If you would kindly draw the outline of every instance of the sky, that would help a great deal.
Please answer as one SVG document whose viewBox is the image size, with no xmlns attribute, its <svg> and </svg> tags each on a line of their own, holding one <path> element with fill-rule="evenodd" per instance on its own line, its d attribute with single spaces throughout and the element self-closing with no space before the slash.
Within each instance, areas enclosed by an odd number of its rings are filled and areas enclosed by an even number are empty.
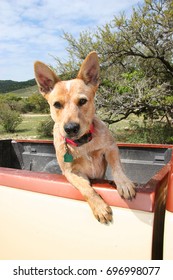
<svg viewBox="0 0 173 280">
<path fill-rule="evenodd" d="M 141 2 L 140 0 L 66 0 L 0 0 L 0 80 L 27 81 L 25 80 L 34 79 L 33 66 L 34 61 L 39 60 L 54 67 L 56 63 L 53 57 L 58 57 L 64 60 L 68 58 L 68 54 L 66 50 L 67 42 L 62 37 L 63 32 L 68 32 L 77 38 L 82 31 L 95 29 L 97 26 L 101 26 L 110 21 L 117 15 L 124 11 L 128 15 L 134 6 Z"/>
</svg>

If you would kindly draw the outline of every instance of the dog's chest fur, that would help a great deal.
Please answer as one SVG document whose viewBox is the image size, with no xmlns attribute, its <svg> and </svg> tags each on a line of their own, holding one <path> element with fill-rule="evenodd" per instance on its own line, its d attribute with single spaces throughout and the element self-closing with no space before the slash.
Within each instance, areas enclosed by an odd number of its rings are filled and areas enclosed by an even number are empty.
<svg viewBox="0 0 173 280">
<path fill-rule="evenodd" d="M 93 124 L 94 124 L 94 129 L 93 138 L 90 142 L 83 145 L 79 147 L 75 147 L 68 145 L 69 152 L 73 157 L 73 163 L 67 163 L 63 162 L 63 157 L 66 152 L 65 145 L 63 140 L 60 136 L 58 132 L 58 127 L 54 128 L 54 143 L 58 160 L 62 171 L 68 170 L 72 172 L 82 173 L 85 172 L 85 175 L 91 179 L 94 178 L 103 178 L 104 176 L 107 164 L 105 159 L 104 154 L 105 149 L 110 145 L 114 144 L 111 134 L 108 140 L 108 129 L 105 125 L 100 119 L 95 116 Z M 107 139 L 104 138 L 106 134 Z"/>
<path fill-rule="evenodd" d="M 106 163 L 104 155 L 102 150 L 97 150 L 92 152 L 84 154 L 83 156 L 76 159 L 75 160 L 75 165 L 72 164 L 72 170 L 75 172 L 83 172 L 84 169 L 87 177 L 91 179 L 98 178 L 103 178 L 105 173 L 106 165 Z"/>
</svg>

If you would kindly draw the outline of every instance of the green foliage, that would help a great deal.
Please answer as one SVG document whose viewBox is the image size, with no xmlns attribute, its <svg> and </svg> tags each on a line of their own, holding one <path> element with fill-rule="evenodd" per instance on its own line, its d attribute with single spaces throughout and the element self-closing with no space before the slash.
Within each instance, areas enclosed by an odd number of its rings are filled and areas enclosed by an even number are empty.
<svg viewBox="0 0 173 280">
<path fill-rule="evenodd" d="M 7 94 L 0 94 L 0 103 L 3 103 L 8 104 L 9 107 L 13 110 L 17 111 L 21 113 L 26 113 L 30 112 L 37 113 L 47 113 L 49 112 L 49 108 L 48 104 L 44 98 L 38 93 L 34 93 L 32 94 L 28 97 L 22 98 L 21 96 L 17 95 L 14 93 L 9 93 Z"/>
<path fill-rule="evenodd" d="M 99 55 L 101 64 L 101 82 L 96 101 L 97 108 L 102 111 L 103 118 L 108 124 L 112 124 L 128 117 L 129 115 L 134 114 L 138 116 L 143 115 L 145 120 L 165 120 L 169 126 L 173 118 L 173 102 L 172 98 L 173 94 L 173 62 L 172 57 L 173 47 L 173 0 L 145 0 L 143 5 L 139 5 L 133 9 L 131 16 L 127 18 L 124 14 L 114 18 L 111 22 L 102 27 L 98 27 L 96 31 L 86 31 L 81 33 L 77 40 L 70 33 L 64 33 L 64 38 L 68 44 L 67 51 L 69 55 L 69 60 L 64 63 L 59 60 L 61 59 L 56 58 L 57 64 L 56 70 L 65 76 L 67 73 L 73 77 L 82 61 L 90 51 L 96 50 Z"/>
<path fill-rule="evenodd" d="M 43 113 L 48 113 L 49 111 L 49 107 L 47 102 L 43 97 L 42 95 L 37 93 L 33 93 L 32 95 L 25 99 L 25 104 L 24 108 L 26 112 Z"/>
<path fill-rule="evenodd" d="M 153 122 L 155 123 L 149 122 L 144 122 L 143 125 L 141 125 L 137 122 L 133 122 L 132 124 L 131 122 L 131 130 L 132 130 L 129 136 L 128 135 L 128 140 L 129 142 L 138 143 L 147 143 L 166 144 L 173 144 L 173 126 L 171 126 L 166 123 L 161 123 Z"/>
<path fill-rule="evenodd" d="M 45 120 L 40 122 L 40 123 L 37 129 L 38 134 L 42 137 L 52 137 L 53 133 L 53 127 L 54 123 L 51 117 L 50 117 Z"/>
<path fill-rule="evenodd" d="M 8 104 L 8 105 L 11 109 L 12 110 L 18 111 L 19 112 L 23 112 L 24 103 L 23 99 L 19 96 L 15 94 L 11 93 L 7 93 L 9 94 L 0 95 L 0 102 L 3 103 Z"/>
<path fill-rule="evenodd" d="M 0 118 L 1 124 L 6 132 L 15 132 L 15 131 L 17 127 L 22 121 L 22 119 L 19 112 L 16 111 L 11 109 L 9 105 L 5 103 L 1 103 L 0 108 Z"/>
</svg>

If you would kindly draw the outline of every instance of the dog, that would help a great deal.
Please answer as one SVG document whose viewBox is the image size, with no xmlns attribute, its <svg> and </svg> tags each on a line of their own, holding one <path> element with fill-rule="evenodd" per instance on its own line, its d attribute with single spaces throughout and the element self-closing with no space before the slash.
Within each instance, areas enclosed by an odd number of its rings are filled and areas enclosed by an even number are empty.
<svg viewBox="0 0 173 280">
<path fill-rule="evenodd" d="M 131 199 L 135 197 L 135 186 L 125 174 L 122 168 L 119 155 L 119 151 L 114 139 L 106 125 L 95 115 L 94 97 L 99 85 L 99 74 L 100 70 L 98 56 L 94 50 L 88 54 L 81 66 L 76 78 L 66 81 L 62 81 L 47 65 L 37 60 L 34 65 L 35 78 L 40 92 L 49 103 L 51 116 L 54 122 L 54 143 L 57 159 L 62 172 L 70 183 L 79 190 L 92 209 L 94 215 L 99 222 L 107 224 L 112 221 L 112 209 L 92 187 L 90 184 L 90 179 L 99 179 L 104 177 L 107 164 L 111 167 L 113 178 L 120 196 L 126 199 Z"/>
</svg>

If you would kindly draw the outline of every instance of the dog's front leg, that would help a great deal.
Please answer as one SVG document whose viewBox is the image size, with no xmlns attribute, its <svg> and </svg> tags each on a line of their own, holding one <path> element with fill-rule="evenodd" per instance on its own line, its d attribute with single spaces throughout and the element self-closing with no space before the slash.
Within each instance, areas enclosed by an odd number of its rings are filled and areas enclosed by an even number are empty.
<svg viewBox="0 0 173 280">
<path fill-rule="evenodd" d="M 133 183 L 131 181 L 125 174 L 122 167 L 120 160 L 119 151 L 116 145 L 114 144 L 106 150 L 105 157 L 107 161 L 110 166 L 112 171 L 112 175 L 115 183 L 117 187 L 117 190 L 121 197 L 125 198 L 126 199 L 131 199 L 135 197 L 135 187 Z"/>
<path fill-rule="evenodd" d="M 110 207 L 106 204 L 99 194 L 97 194 L 93 188 L 90 185 L 89 179 L 84 175 L 80 173 L 75 173 L 67 171 L 65 171 L 64 174 L 67 179 L 73 186 L 79 190 L 86 200 L 90 206 L 92 210 L 94 215 L 99 222 L 103 223 L 107 223 L 111 221 L 112 219 L 112 211 Z"/>
</svg>

